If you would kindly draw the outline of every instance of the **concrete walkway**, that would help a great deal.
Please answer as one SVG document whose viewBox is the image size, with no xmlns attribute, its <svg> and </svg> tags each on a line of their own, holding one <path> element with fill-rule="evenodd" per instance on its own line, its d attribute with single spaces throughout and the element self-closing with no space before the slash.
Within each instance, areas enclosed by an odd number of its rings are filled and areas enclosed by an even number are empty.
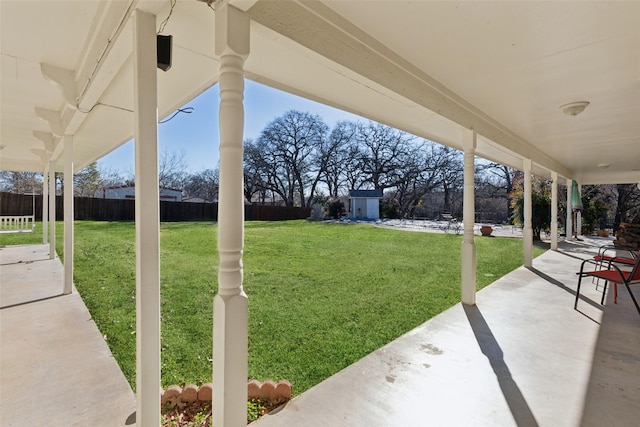
<svg viewBox="0 0 640 427">
<path fill-rule="evenodd" d="M 586 238 L 581 242 L 562 242 L 560 252 L 549 251 L 534 260 L 533 269 L 519 268 L 478 293 L 476 307 L 458 304 L 292 400 L 277 412 L 259 419 L 255 426 L 414 426 L 636 426 L 640 409 L 640 318 L 625 289 L 619 289 L 618 304 L 599 305 L 600 292 L 587 281 L 578 311 L 572 310 L 577 271 L 583 258 L 589 258 L 597 247 L 611 240 Z M 62 266 L 57 259 L 48 260 L 48 245 L 0 248 L 0 426 L 119 426 L 135 424 L 135 398 L 77 292 L 62 297 Z"/>
<path fill-rule="evenodd" d="M 135 424 L 135 396 L 76 290 L 70 295 L 61 295 L 63 283 L 63 267 L 58 259 L 49 259 L 49 245 L 0 247 L 0 426 L 65 426 L 122 426 Z"/>
<path fill-rule="evenodd" d="M 583 242 L 562 242 L 560 252 L 549 251 L 535 259 L 533 269 L 521 267 L 478 293 L 476 306 L 471 307 L 458 304 L 295 398 L 275 413 L 263 417 L 254 425 L 258 427 L 289 426 L 347 426 L 351 427 L 396 426 L 550 426 L 637 426 L 640 415 L 640 318 L 625 288 L 619 290 L 618 304 L 598 305 L 600 294 L 589 280 L 583 287 L 585 298 L 579 304 L 579 311 L 572 310 L 581 259 L 590 257 L 595 249 L 610 240 L 585 238 Z"/>
</svg>

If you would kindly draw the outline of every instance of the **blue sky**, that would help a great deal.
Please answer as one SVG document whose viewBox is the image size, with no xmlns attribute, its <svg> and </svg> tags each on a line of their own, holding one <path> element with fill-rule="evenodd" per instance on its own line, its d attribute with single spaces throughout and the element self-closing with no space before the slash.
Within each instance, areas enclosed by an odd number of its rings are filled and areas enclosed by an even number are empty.
<svg viewBox="0 0 640 427">
<path fill-rule="evenodd" d="M 219 157 L 218 147 L 219 139 L 218 118 L 219 96 L 217 84 L 183 106 L 195 108 L 191 114 L 179 114 L 166 123 L 159 124 L 159 150 L 170 154 L 184 152 L 184 159 L 190 173 L 216 168 Z M 247 80 L 245 80 L 245 120 L 244 139 L 256 139 L 267 124 L 289 110 L 297 110 L 319 115 L 330 128 L 339 120 L 364 120 L 358 116 Z M 134 166 L 134 143 L 130 141 L 98 161 L 99 166 L 103 169 L 119 173 L 125 176 L 133 176 Z"/>
</svg>

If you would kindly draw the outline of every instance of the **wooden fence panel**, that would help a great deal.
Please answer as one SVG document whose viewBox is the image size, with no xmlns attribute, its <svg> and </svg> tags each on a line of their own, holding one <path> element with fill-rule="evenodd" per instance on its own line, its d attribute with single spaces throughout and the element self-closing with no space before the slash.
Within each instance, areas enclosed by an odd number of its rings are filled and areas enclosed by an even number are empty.
<svg viewBox="0 0 640 427">
<path fill-rule="evenodd" d="M 131 199 L 106 199 L 82 197 L 74 197 L 74 212 L 76 220 L 117 221 L 135 221 L 135 201 Z M 172 202 L 160 201 L 160 221 L 217 221 L 218 205 L 214 203 Z M 255 205 L 245 205 L 245 220 L 278 221 L 300 219 L 305 219 L 310 216 L 311 208 Z M 35 199 L 35 215 L 37 221 L 42 221 L 42 195 L 36 195 L 34 199 L 31 195 L 27 195 L 1 192 L 0 197 L 0 215 L 31 215 L 33 211 L 33 204 Z M 63 196 L 56 196 L 56 220 L 62 220 L 64 215 Z"/>
</svg>

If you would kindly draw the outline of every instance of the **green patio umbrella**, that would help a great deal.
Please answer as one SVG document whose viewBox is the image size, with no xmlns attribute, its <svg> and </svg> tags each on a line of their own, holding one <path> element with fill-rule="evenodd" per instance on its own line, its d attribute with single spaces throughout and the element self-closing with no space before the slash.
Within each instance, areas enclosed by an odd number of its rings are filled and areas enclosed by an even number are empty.
<svg viewBox="0 0 640 427">
<path fill-rule="evenodd" d="M 578 183 L 574 180 L 572 182 L 571 202 L 571 206 L 573 214 L 573 226 L 574 230 L 573 235 L 576 240 L 577 238 L 577 211 L 583 211 L 584 207 L 582 203 L 580 192 L 578 187 Z"/>
<path fill-rule="evenodd" d="M 575 214 L 578 211 L 583 211 L 584 209 L 582 202 L 580 192 L 576 180 L 572 181 L 572 191 L 571 204 L 572 210 Z"/>
</svg>

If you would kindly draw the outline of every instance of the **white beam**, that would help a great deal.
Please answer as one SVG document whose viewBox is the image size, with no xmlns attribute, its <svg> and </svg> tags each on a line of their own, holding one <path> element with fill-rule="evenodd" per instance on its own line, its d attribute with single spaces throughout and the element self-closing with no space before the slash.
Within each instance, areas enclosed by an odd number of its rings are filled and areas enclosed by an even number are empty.
<svg viewBox="0 0 640 427">
<path fill-rule="evenodd" d="M 65 165 L 64 166 L 64 281 L 63 294 L 70 294 L 73 288 L 74 254 L 74 190 L 73 177 L 74 173 L 73 166 L 73 136 L 69 135 L 63 136 Z"/>
<path fill-rule="evenodd" d="M 551 250 L 557 251 L 558 243 L 558 176 L 557 172 L 553 171 L 551 173 L 552 186 L 551 197 Z"/>
<path fill-rule="evenodd" d="M 242 258 L 244 238 L 243 156 L 244 97 L 244 62 L 249 53 L 249 18 L 245 13 L 227 4 L 217 4 L 215 15 L 215 43 L 216 53 L 220 58 L 220 101 L 219 118 L 220 140 L 220 167 L 218 233 L 219 264 L 218 281 L 218 292 L 214 298 L 213 361 L 213 425 L 226 427 L 245 426 L 247 413 L 248 337 L 248 302 L 242 286 L 243 279 Z"/>
<path fill-rule="evenodd" d="M 135 210 L 136 232 L 136 334 L 137 350 L 136 354 L 137 424 L 143 426 L 158 426 L 160 422 L 160 273 L 158 151 L 157 126 L 157 73 L 155 16 L 138 10 L 134 14 L 134 89 L 135 115 Z"/>
<path fill-rule="evenodd" d="M 462 303 L 470 305 L 475 305 L 476 301 L 476 250 L 474 234 L 475 211 L 474 194 L 474 165 L 476 142 L 476 135 L 475 131 L 468 131 L 465 135 L 463 144 L 464 148 L 464 184 L 463 217 L 464 231 L 461 255 Z"/>
<path fill-rule="evenodd" d="M 532 176 L 531 171 L 532 167 L 532 163 L 531 159 L 523 159 L 524 185 L 524 216 L 523 241 L 524 263 L 524 267 L 532 267 L 533 251 L 533 241 L 532 218 Z"/>
<path fill-rule="evenodd" d="M 49 215 L 50 221 L 49 232 L 49 255 L 50 259 L 55 259 L 56 254 L 55 247 L 55 236 L 56 214 L 56 189 L 55 166 L 54 161 L 49 161 Z"/>
</svg>

